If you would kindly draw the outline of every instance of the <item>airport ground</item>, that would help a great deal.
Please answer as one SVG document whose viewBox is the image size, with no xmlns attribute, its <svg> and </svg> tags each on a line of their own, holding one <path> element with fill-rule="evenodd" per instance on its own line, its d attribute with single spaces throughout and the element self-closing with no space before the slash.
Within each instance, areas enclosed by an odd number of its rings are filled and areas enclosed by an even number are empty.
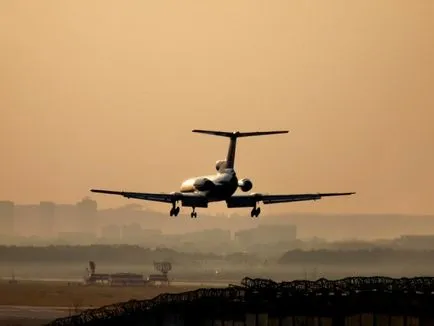
<svg viewBox="0 0 434 326">
<path fill-rule="evenodd" d="M 40 325 L 56 318 L 74 314 L 84 309 L 95 308 L 120 302 L 124 302 L 133 299 L 141 300 L 146 299 L 150 299 L 162 293 L 178 293 L 193 290 L 201 287 L 201 283 L 196 285 L 175 284 L 169 287 L 152 287 L 148 286 L 138 287 L 112 287 L 105 285 L 96 285 L 88 286 L 78 283 L 63 281 L 20 281 L 12 284 L 5 279 L 0 282 L 0 326 L 5 325 Z"/>
<path fill-rule="evenodd" d="M 187 291 L 205 287 L 227 286 L 229 284 L 237 284 L 245 276 L 253 277 L 269 278 L 279 281 L 283 280 L 328 278 L 335 279 L 350 276 L 363 276 L 380 275 L 396 277 L 406 276 L 431 275 L 434 266 L 429 261 L 424 264 L 412 264 L 405 262 L 396 265 L 379 263 L 375 264 L 330 264 L 326 265 L 314 264 L 292 264 L 284 266 L 273 264 L 258 266 L 212 264 L 199 269 L 178 265 L 168 274 L 173 279 L 171 287 L 130 287 L 86 286 L 81 284 L 86 273 L 86 261 L 82 264 L 70 263 L 16 263 L 1 262 L 0 267 L 0 326 L 5 325 L 40 325 L 56 318 L 75 314 L 76 310 L 102 306 L 135 299 L 145 299 L 152 298 L 161 293 L 171 293 Z M 152 266 L 137 264 L 129 265 L 100 263 L 97 268 L 100 273 L 130 272 L 141 273 L 145 276 L 155 272 Z M 11 285 L 9 280 L 14 276 L 17 282 Z"/>
<path fill-rule="evenodd" d="M 410 277 L 420 275 L 432 275 L 434 268 L 434 263 L 429 260 L 419 262 L 407 261 L 396 263 L 384 263 L 380 260 L 374 263 L 350 263 L 346 262 L 325 264 L 303 263 L 296 262 L 285 265 L 270 264 L 266 265 L 256 265 L 217 263 L 210 263 L 202 268 L 192 267 L 187 264 L 179 265 L 174 265 L 172 271 L 169 272 L 169 278 L 173 281 L 178 282 L 200 284 L 204 282 L 211 286 L 226 285 L 234 282 L 239 283 L 243 277 L 260 278 L 268 278 L 278 281 L 285 281 L 297 279 L 317 279 L 322 277 L 330 279 L 335 279 L 350 276 L 361 276 L 384 275 L 395 277 Z M 25 262 L 0 262 L 0 279 L 9 279 L 13 277 L 23 280 L 60 281 L 81 282 L 87 274 L 87 260 L 82 263 L 74 263 L 68 262 L 60 263 L 33 262 L 29 263 Z M 153 268 L 152 264 L 141 264 L 101 263 L 97 262 L 96 273 L 117 273 L 124 272 L 139 273 L 146 276 L 157 273 Z"/>
<path fill-rule="evenodd" d="M 168 292 L 175 293 L 183 292 L 193 290 L 201 287 L 199 283 L 196 286 L 192 285 L 176 284 L 169 286 L 144 286 L 118 287 L 106 285 L 86 285 L 79 283 L 52 281 L 20 281 L 12 285 L 7 281 L 0 281 L 0 306 L 21 306 L 74 307 L 98 307 L 113 304 L 117 302 L 124 302 L 133 299 L 141 300 L 146 299 L 150 299 L 162 293 Z"/>
</svg>

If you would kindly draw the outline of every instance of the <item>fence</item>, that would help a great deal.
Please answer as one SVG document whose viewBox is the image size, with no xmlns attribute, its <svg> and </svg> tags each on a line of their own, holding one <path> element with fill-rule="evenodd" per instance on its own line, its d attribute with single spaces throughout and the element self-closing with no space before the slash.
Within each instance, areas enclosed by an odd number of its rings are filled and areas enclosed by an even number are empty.
<svg viewBox="0 0 434 326">
<path fill-rule="evenodd" d="M 239 286 L 232 286 L 222 289 L 203 289 L 177 294 L 162 294 L 150 300 L 139 301 L 135 300 L 85 311 L 78 315 L 55 320 L 47 325 L 53 326 L 62 325 L 183 325 L 187 326 L 210 325 L 283 326 L 311 325 L 316 326 L 337 325 L 341 326 L 384 325 L 421 326 L 434 325 L 434 277 L 421 277 L 396 279 L 385 277 L 351 277 L 339 280 L 320 279 L 316 281 L 296 281 L 277 283 L 271 280 L 244 278 Z"/>
</svg>

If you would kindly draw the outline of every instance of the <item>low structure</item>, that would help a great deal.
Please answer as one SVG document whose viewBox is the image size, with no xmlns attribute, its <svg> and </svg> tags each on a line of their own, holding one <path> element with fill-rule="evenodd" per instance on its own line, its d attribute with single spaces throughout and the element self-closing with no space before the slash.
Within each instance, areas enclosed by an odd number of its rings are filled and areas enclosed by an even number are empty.
<svg viewBox="0 0 434 326">
<path fill-rule="evenodd" d="M 162 261 L 164 262 L 154 262 L 154 268 L 155 270 L 160 272 L 162 274 L 152 274 L 148 277 L 148 281 L 153 283 L 155 285 L 170 285 L 170 282 L 168 277 L 168 273 L 172 268 L 172 266 L 170 262 L 166 262 Z"/>
<path fill-rule="evenodd" d="M 110 284 L 110 274 L 98 273 L 90 273 L 85 279 L 85 284 Z"/>
<path fill-rule="evenodd" d="M 142 274 L 134 273 L 116 273 L 112 274 L 104 273 L 96 273 L 96 264 L 92 261 L 89 262 L 89 267 L 87 270 L 88 273 L 84 280 L 86 285 L 103 284 L 107 284 L 111 286 L 133 286 L 156 285 L 171 285 L 167 274 L 172 268 L 171 264 L 167 262 L 154 262 L 154 267 L 156 270 L 161 272 L 161 274 L 152 274 L 145 279 Z"/>
<path fill-rule="evenodd" d="M 110 277 L 110 285 L 113 286 L 142 286 L 146 284 L 147 282 L 144 278 L 142 274 L 128 273 L 117 273 L 115 274 L 111 274 Z"/>
<path fill-rule="evenodd" d="M 168 275 L 160 274 L 150 274 L 147 280 L 148 282 L 153 284 L 154 285 L 164 285 L 162 284 L 168 285 L 170 284 L 169 280 L 167 276 Z"/>
</svg>

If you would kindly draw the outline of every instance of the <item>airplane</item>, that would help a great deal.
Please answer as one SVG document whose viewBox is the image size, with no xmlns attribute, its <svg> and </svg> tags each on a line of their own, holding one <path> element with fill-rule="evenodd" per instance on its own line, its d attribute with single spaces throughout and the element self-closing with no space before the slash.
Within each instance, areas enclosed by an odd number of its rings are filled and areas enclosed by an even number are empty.
<svg viewBox="0 0 434 326">
<path fill-rule="evenodd" d="M 225 201 L 228 208 L 233 208 L 252 207 L 251 213 L 251 217 L 259 217 L 262 208 L 258 207 L 259 202 L 266 204 L 272 204 L 312 200 L 316 201 L 323 197 L 352 195 L 356 192 L 330 193 L 284 194 L 265 194 L 259 193 L 241 194 L 235 195 L 236 190 L 240 188 L 242 192 L 248 192 L 253 188 L 253 184 L 251 180 L 247 178 L 238 179 L 234 166 L 237 142 L 237 138 L 288 133 L 288 130 L 281 131 L 231 132 L 193 129 L 192 132 L 229 138 L 229 145 L 226 160 L 217 160 L 215 167 L 218 173 L 211 175 L 201 176 L 190 178 L 182 182 L 180 189 L 176 192 L 164 193 L 148 193 L 91 189 L 91 192 L 98 193 L 124 196 L 123 197 L 171 204 L 170 216 L 176 216 L 180 213 L 179 201 L 183 207 L 192 207 L 191 218 L 197 218 L 196 208 L 207 208 L 209 203 Z"/>
</svg>

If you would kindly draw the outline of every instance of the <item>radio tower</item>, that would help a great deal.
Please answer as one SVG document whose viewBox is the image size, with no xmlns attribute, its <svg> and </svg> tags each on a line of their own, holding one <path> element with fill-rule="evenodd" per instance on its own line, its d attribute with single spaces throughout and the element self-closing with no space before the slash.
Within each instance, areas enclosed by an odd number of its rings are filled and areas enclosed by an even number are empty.
<svg viewBox="0 0 434 326">
<path fill-rule="evenodd" d="M 164 275 L 166 279 L 168 279 L 167 276 L 168 272 L 172 269 L 172 266 L 170 262 L 166 262 L 162 261 L 164 262 L 154 262 L 154 268 L 155 270 L 160 272 Z"/>
</svg>

